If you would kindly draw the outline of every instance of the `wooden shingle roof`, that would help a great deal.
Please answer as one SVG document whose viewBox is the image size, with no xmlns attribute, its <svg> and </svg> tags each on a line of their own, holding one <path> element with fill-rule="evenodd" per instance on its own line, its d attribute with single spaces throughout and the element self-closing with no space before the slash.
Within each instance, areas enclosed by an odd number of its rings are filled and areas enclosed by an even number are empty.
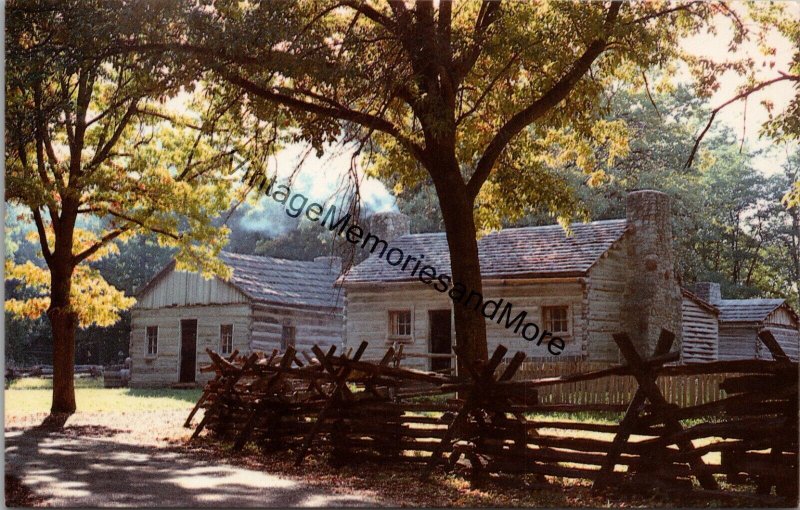
<svg viewBox="0 0 800 510">
<path fill-rule="evenodd" d="M 626 229 L 626 220 L 620 219 L 571 224 L 573 235 L 567 236 L 563 228 L 557 225 L 503 229 L 481 238 L 478 244 L 482 278 L 503 278 L 580 276 L 585 275 L 595 262 L 622 237 Z M 406 235 L 392 241 L 388 246 L 401 249 L 406 257 L 424 255 L 423 264 L 432 266 L 440 273 L 450 274 L 450 256 L 444 232 Z M 403 281 L 416 279 L 409 269 L 405 271 L 390 265 L 376 251 L 370 258 L 350 270 L 343 278 L 344 283 Z"/>
<path fill-rule="evenodd" d="M 716 307 L 720 309 L 720 322 L 759 322 L 765 320 L 769 314 L 785 303 L 785 299 L 724 299 L 714 303 Z"/>
<path fill-rule="evenodd" d="M 220 258 L 232 269 L 233 275 L 229 282 L 256 302 L 298 306 L 308 306 L 326 308 L 342 308 L 341 292 L 334 286 L 339 273 L 339 267 L 333 267 L 326 261 L 315 262 L 281 259 L 263 256 L 242 255 L 222 251 Z"/>
</svg>

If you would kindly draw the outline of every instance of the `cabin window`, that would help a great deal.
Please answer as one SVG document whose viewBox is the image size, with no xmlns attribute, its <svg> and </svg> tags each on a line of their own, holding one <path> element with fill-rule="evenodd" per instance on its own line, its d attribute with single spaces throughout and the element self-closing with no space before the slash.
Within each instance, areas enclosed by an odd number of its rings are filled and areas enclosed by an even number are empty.
<svg viewBox="0 0 800 510">
<path fill-rule="evenodd" d="M 552 332 L 556 337 L 558 333 L 565 335 L 569 335 L 569 308 L 566 306 L 549 306 L 543 307 L 543 323 L 545 329 Z"/>
<path fill-rule="evenodd" d="M 149 356 L 153 356 L 157 355 L 158 349 L 158 326 L 147 326 L 146 331 L 146 354 Z"/>
<path fill-rule="evenodd" d="M 396 310 L 394 311 L 389 311 L 389 335 L 392 337 L 411 338 L 411 310 Z"/>
<path fill-rule="evenodd" d="M 233 350 L 233 324 L 224 324 L 220 326 L 220 342 L 221 350 L 222 354 L 230 354 Z"/>
<path fill-rule="evenodd" d="M 281 352 L 286 352 L 289 346 L 295 347 L 295 339 L 296 329 L 294 326 L 282 325 L 281 342 Z"/>
</svg>

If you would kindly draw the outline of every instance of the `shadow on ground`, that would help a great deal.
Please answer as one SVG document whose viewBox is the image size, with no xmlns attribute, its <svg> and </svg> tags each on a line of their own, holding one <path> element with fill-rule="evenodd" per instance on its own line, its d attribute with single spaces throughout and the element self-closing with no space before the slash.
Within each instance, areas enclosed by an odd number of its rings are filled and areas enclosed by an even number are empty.
<svg viewBox="0 0 800 510">
<path fill-rule="evenodd" d="M 114 429 L 103 430 L 91 437 L 69 434 L 44 426 L 17 432 L 8 432 L 6 436 L 6 468 L 37 496 L 44 498 L 46 506 L 66 506 L 95 507 L 99 506 L 160 507 L 180 506 L 247 507 L 358 506 L 374 506 L 379 503 L 373 499 L 361 496 L 341 495 L 286 478 L 277 477 L 264 472 L 245 469 L 167 449 L 141 446 L 109 439 L 115 433 Z"/>
</svg>

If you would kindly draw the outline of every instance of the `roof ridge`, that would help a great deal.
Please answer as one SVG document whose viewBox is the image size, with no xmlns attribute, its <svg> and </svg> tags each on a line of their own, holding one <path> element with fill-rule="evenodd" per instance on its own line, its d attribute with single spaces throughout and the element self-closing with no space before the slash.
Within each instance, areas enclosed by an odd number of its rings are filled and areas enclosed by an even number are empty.
<svg viewBox="0 0 800 510">
<path fill-rule="evenodd" d="M 502 229 L 489 233 L 477 241 L 483 277 L 515 277 L 535 275 L 574 275 L 585 274 L 601 258 L 602 254 L 613 248 L 628 230 L 627 219 L 614 219 L 570 224 L 571 235 L 560 225 L 533 226 Z M 418 253 L 425 255 L 425 261 L 439 272 L 451 271 L 450 255 L 443 231 L 402 235 L 390 242 L 393 247 L 414 255 Z M 343 281 L 356 282 L 414 280 L 413 276 L 381 263 L 383 252 L 379 255 L 375 253 L 349 270 Z"/>
<path fill-rule="evenodd" d="M 301 264 L 316 265 L 321 266 L 328 263 L 326 261 L 304 260 L 292 259 L 269 256 L 270 255 L 246 254 L 237 253 L 223 250 L 219 255 L 228 256 L 235 258 L 254 259 L 254 261 L 266 260 L 267 261 L 277 261 Z"/>
<path fill-rule="evenodd" d="M 716 314 L 720 314 L 720 309 L 714 304 L 702 298 L 696 294 L 685 287 L 681 286 L 680 287 L 683 295 L 687 296 L 694 301 L 703 306 L 709 309 L 712 309 Z"/>
<path fill-rule="evenodd" d="M 739 298 L 733 299 L 727 298 L 729 299 L 721 299 L 720 302 L 725 303 L 727 302 L 732 304 L 738 302 L 744 303 L 745 302 L 752 302 L 757 301 L 761 302 L 765 304 L 772 302 L 786 302 L 785 298 Z"/>
<path fill-rule="evenodd" d="M 556 224 L 540 225 L 532 225 L 512 227 L 507 227 L 492 231 L 483 236 L 484 237 L 502 232 L 509 231 L 529 229 L 560 228 L 564 229 L 561 224 L 555 223 Z M 570 227 L 577 226 L 587 226 L 605 223 L 613 224 L 620 223 L 627 223 L 627 218 L 617 218 L 615 219 L 594 220 L 587 222 L 574 222 L 569 224 Z M 447 235 L 443 230 L 438 232 L 425 232 L 405 234 L 397 238 L 399 239 L 411 237 L 434 236 Z"/>
</svg>

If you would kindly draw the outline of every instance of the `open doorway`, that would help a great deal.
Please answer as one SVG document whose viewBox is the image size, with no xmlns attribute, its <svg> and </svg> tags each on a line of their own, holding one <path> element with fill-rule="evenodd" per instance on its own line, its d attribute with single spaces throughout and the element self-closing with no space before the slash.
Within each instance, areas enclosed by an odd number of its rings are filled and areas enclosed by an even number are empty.
<svg viewBox="0 0 800 510">
<path fill-rule="evenodd" d="M 180 320 L 181 345 L 180 354 L 180 359 L 179 382 L 184 383 L 195 382 L 196 366 L 197 334 L 197 320 L 194 319 Z"/>
<path fill-rule="evenodd" d="M 429 354 L 443 354 L 452 355 L 451 319 L 451 310 L 432 310 L 428 312 L 429 316 Z M 430 370 L 435 371 L 444 370 L 452 368 L 452 359 L 449 357 L 437 357 L 430 360 Z"/>
</svg>

